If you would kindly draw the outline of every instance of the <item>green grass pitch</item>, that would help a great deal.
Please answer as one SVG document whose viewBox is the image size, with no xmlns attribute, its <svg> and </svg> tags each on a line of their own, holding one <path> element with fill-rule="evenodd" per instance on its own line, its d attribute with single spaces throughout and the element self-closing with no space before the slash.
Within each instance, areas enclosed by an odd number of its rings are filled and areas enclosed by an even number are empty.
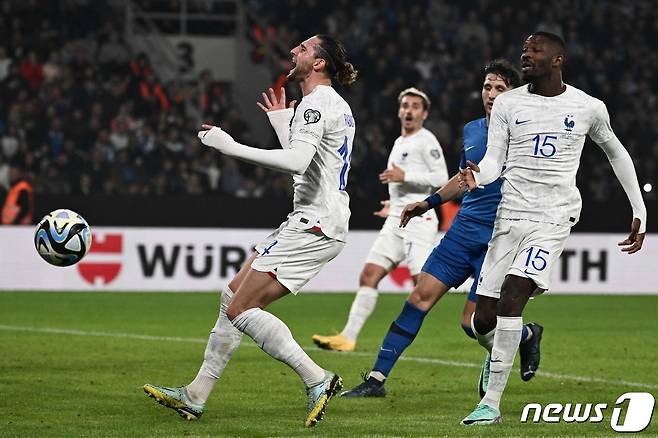
<svg viewBox="0 0 658 438">
<path fill-rule="evenodd" d="M 545 326 L 541 372 L 530 382 L 521 382 L 516 361 L 502 404 L 503 423 L 497 426 L 470 428 L 457 425 L 477 404 L 476 386 L 483 350 L 463 333 L 459 325 L 465 295 L 451 295 L 444 298 L 428 316 L 419 336 L 393 371 L 386 386 L 390 394 L 384 399 L 332 399 L 324 420 L 313 430 L 303 428 L 306 400 L 302 383 L 288 367 L 270 358 L 245 337 L 210 398 L 201 421 L 188 422 L 146 397 L 141 388 L 144 382 L 172 386 L 190 382 L 201 363 L 207 335 L 216 318 L 219 295 L 202 293 L 0 293 L 0 436 L 68 437 L 87 436 L 137 437 L 206 436 L 616 436 L 609 423 L 615 399 L 625 392 L 649 392 L 658 397 L 658 296 L 545 296 L 529 302 L 524 320 L 541 322 Z M 296 339 L 320 365 L 342 375 L 347 389 L 360 382 L 360 373 L 370 369 L 388 326 L 400 310 L 404 295 L 382 295 L 359 340 L 356 353 L 331 353 L 312 348 L 311 335 L 342 328 L 353 296 L 346 294 L 302 294 L 285 298 L 269 308 L 289 325 Z M 555 402 L 608 403 L 602 423 L 521 424 L 519 420 L 524 404 L 534 402 L 544 405 Z M 658 435 L 658 414 L 654 412 L 652 423 L 641 435 Z"/>
</svg>

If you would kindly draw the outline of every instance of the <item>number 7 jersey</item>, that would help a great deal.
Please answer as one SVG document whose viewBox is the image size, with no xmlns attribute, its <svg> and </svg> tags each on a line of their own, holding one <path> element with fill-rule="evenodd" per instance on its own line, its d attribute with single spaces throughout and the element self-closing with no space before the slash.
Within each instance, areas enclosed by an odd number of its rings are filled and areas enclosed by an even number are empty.
<svg viewBox="0 0 658 438">
<path fill-rule="evenodd" d="M 304 97 L 296 109 L 290 128 L 290 145 L 297 140 L 313 145 L 317 151 L 303 175 L 293 175 L 294 186 L 293 212 L 289 214 L 289 219 L 301 221 L 305 228 L 319 227 L 326 236 L 337 240 L 345 241 L 350 216 L 349 199 L 346 189 L 355 130 L 355 122 L 349 105 L 331 86 L 319 85 Z"/>
<path fill-rule="evenodd" d="M 497 96 L 493 106 L 488 136 L 488 148 L 497 148 L 504 158 L 506 153 L 505 166 L 502 172 L 502 197 L 498 210 L 498 217 L 512 219 L 524 219 L 570 226 L 578 222 L 582 204 L 581 197 L 576 184 L 576 176 L 586 135 L 599 145 L 614 137 L 605 103 L 568 84 L 562 94 L 552 97 L 546 97 L 531 93 L 526 85 Z"/>
</svg>

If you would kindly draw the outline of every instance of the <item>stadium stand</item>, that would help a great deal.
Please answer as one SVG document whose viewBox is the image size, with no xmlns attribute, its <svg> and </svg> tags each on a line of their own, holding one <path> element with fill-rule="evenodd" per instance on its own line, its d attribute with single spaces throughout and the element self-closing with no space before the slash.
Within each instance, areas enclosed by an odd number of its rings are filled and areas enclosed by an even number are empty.
<svg viewBox="0 0 658 438">
<path fill-rule="evenodd" d="M 119 196 L 214 195 L 242 198 L 291 198 L 290 178 L 242 164 L 202 147 L 194 136 L 200 121 L 219 121 L 236 139 L 255 143 L 249 122 L 235 108 L 231 82 L 215 80 L 207 70 L 188 80 L 160 80 L 148 53 L 130 51 L 115 4 L 88 0 L 40 2 L 4 0 L 0 16 L 0 199 L 9 187 L 8 166 L 15 162 L 23 165 L 37 195 Z M 631 2 L 557 1 L 546 11 L 539 3 L 435 0 L 408 2 L 397 0 L 353 4 L 346 0 L 318 2 L 248 0 L 242 3 L 249 19 L 246 29 L 253 63 L 265 63 L 271 71 L 272 85 L 281 84 L 289 62 L 288 49 L 311 32 L 306 16 L 324 17 L 320 28 L 343 39 L 361 77 L 355 86 L 340 90 L 352 106 L 358 125 L 348 189 L 354 199 L 385 199 L 387 190 L 376 177 L 385 166 L 389 148 L 399 131 L 395 101 L 398 91 L 413 84 L 427 91 L 434 103 L 426 126 L 440 138 L 451 173 L 457 169 L 461 128 L 465 121 L 480 117 L 481 107 L 477 91 L 484 62 L 497 56 L 517 61 L 522 37 L 539 28 L 564 35 L 568 46 L 566 81 L 606 101 L 614 129 L 635 160 L 640 183 L 656 182 L 658 154 L 658 85 L 654 79 L 658 55 L 655 38 L 658 13 L 650 0 Z M 578 184 L 586 201 L 625 204 L 625 196 L 600 151 L 592 144 L 585 147 Z M 148 11 L 177 13 L 179 2 L 140 2 Z M 203 13 L 202 2 L 188 1 L 197 13 Z M 198 32 L 222 34 L 207 25 Z M 645 194 L 648 202 L 655 200 L 655 191 Z M 295 86 L 288 86 L 291 97 L 299 93 Z M 260 146 L 275 147 L 274 137 Z"/>
</svg>

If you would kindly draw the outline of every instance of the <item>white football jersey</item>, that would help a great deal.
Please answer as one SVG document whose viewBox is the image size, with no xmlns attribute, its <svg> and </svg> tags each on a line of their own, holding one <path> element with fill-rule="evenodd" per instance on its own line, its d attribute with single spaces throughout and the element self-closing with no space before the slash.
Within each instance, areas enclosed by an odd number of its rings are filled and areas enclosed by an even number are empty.
<svg viewBox="0 0 658 438">
<path fill-rule="evenodd" d="M 436 137 L 428 129 L 422 128 L 411 136 L 401 136 L 396 139 L 388 160 L 388 168 L 392 168 L 393 163 L 405 172 L 405 182 L 388 184 L 390 205 L 389 215 L 399 217 L 405 206 L 411 203 L 422 201 L 434 191 L 448 181 L 448 173 L 442 149 Z M 432 209 L 429 214 L 435 214 Z"/>
<path fill-rule="evenodd" d="M 580 193 L 576 185 L 576 175 L 586 135 L 599 144 L 608 141 L 614 136 L 605 103 L 568 84 L 565 91 L 558 96 L 548 97 L 530 93 L 526 85 L 500 95 L 496 98 L 492 112 L 488 135 L 488 149 L 497 149 L 505 163 L 502 173 L 502 197 L 498 211 L 498 217 L 513 219 L 526 219 L 563 225 L 573 225 L 578 221 L 582 205 Z"/>
<path fill-rule="evenodd" d="M 297 140 L 316 146 L 316 153 L 304 174 L 293 176 L 294 186 L 293 211 L 289 216 L 292 220 L 301 221 L 305 228 L 319 227 L 326 236 L 341 241 L 345 240 L 350 216 L 349 203 L 349 196 L 346 191 L 353 141 L 355 134 L 355 122 L 349 105 L 331 86 L 317 85 L 314 90 L 303 98 L 296 109 L 290 128 L 290 144 Z"/>
</svg>

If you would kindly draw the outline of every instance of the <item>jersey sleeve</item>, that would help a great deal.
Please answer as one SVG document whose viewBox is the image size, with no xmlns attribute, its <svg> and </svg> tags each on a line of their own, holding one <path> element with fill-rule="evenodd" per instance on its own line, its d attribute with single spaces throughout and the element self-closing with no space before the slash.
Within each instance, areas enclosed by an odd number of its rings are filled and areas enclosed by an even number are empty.
<svg viewBox="0 0 658 438">
<path fill-rule="evenodd" d="M 406 172 L 404 182 L 437 188 L 443 186 L 447 181 L 449 177 L 442 149 L 438 141 L 434 136 L 428 136 L 426 141 L 423 145 L 423 156 L 426 167 L 426 171 Z"/>
<path fill-rule="evenodd" d="M 474 172 L 474 176 L 478 185 L 486 185 L 496 180 L 501 175 L 504 162 L 509 144 L 509 112 L 507 108 L 506 101 L 501 95 L 494 102 L 491 114 L 488 132 L 487 149 L 483 159 L 479 163 L 480 172 Z"/>
<path fill-rule="evenodd" d="M 589 129 L 588 134 L 593 141 L 599 145 L 608 141 L 614 137 L 614 133 L 611 127 L 609 114 L 605 105 L 602 101 L 596 100 L 594 107 L 593 119 Z"/>
<path fill-rule="evenodd" d="M 295 141 L 301 141 L 312 145 L 317 149 L 319 146 L 324 133 L 328 110 L 326 103 L 320 97 L 310 96 L 302 100 L 295 112 L 291 128 L 290 142 L 291 144 Z"/>
</svg>

